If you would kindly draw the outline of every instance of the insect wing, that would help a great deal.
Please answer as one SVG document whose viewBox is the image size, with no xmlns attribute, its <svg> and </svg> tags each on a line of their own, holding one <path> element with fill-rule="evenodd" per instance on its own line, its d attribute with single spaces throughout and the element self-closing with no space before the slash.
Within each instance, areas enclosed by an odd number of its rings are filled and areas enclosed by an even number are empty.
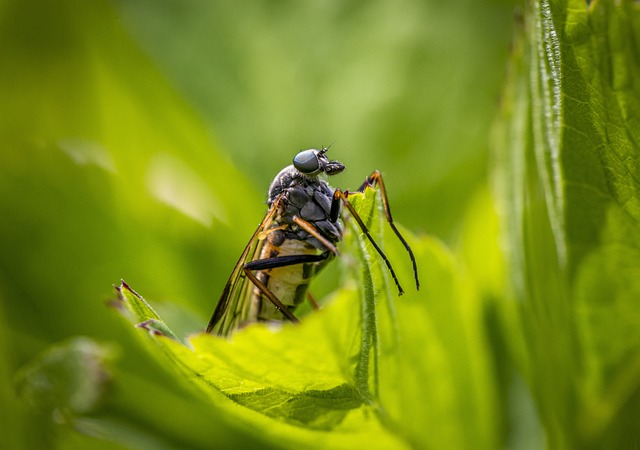
<svg viewBox="0 0 640 450">
<path fill-rule="evenodd" d="M 253 284 L 246 277 L 244 273 L 244 266 L 259 255 L 264 243 L 262 232 L 270 226 L 276 211 L 279 202 L 275 201 L 253 234 L 235 266 L 227 282 L 207 327 L 207 333 L 214 332 L 221 336 L 226 336 L 246 321 L 250 308 L 250 300 Z"/>
<path fill-rule="evenodd" d="M 244 321 L 247 315 L 250 299 L 250 288 L 251 282 L 247 280 L 242 267 L 248 262 L 254 259 L 255 255 L 259 254 L 262 243 L 255 234 L 249 242 L 242 255 L 238 261 L 223 291 L 207 328 L 207 332 L 213 332 L 221 336 L 227 336 Z"/>
</svg>

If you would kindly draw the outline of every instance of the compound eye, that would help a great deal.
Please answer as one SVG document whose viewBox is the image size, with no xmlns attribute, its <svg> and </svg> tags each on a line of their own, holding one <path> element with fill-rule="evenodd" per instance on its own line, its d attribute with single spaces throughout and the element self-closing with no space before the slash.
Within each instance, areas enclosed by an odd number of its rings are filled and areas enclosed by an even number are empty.
<svg viewBox="0 0 640 450">
<path fill-rule="evenodd" d="M 319 163 L 317 155 L 317 150 L 306 150 L 299 153 L 294 157 L 293 162 L 294 167 L 299 171 L 305 174 L 311 174 L 319 170 Z"/>
</svg>

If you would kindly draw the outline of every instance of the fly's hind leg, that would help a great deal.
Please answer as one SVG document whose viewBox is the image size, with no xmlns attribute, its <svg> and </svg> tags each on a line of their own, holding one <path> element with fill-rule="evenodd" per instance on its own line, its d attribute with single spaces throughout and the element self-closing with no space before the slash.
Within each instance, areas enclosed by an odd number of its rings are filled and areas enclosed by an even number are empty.
<svg viewBox="0 0 640 450">
<path fill-rule="evenodd" d="M 314 311 L 316 311 L 320 309 L 320 307 L 317 301 L 313 295 L 309 292 L 307 292 L 307 298 L 311 307 Z"/>
<path fill-rule="evenodd" d="M 258 271 L 284 267 L 292 265 L 310 263 L 318 263 L 327 259 L 332 253 L 326 252 L 319 255 L 293 255 L 269 258 L 252 261 L 243 266 L 243 270 L 248 279 L 259 289 L 262 294 L 266 296 L 273 305 L 290 321 L 297 324 L 300 320 L 290 311 L 288 307 L 281 302 L 277 297 L 257 276 L 253 274 L 253 271 Z"/>
</svg>

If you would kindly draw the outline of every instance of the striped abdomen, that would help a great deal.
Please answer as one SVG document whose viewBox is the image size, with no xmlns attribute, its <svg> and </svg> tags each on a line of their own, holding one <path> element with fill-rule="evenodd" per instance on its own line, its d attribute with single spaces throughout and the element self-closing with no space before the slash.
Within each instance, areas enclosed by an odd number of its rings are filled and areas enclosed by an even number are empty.
<svg viewBox="0 0 640 450">
<path fill-rule="evenodd" d="M 276 297 L 292 312 L 304 300 L 310 281 L 322 267 L 326 264 L 327 260 L 321 262 L 305 263 L 258 271 L 257 276 Z M 286 239 L 279 245 L 275 245 L 267 238 L 258 259 L 263 259 L 294 255 L 316 255 L 320 253 L 317 249 L 304 241 L 293 239 Z M 283 315 L 260 291 L 257 287 L 254 287 L 251 294 L 251 305 L 248 319 L 260 321 L 283 321 Z"/>
</svg>

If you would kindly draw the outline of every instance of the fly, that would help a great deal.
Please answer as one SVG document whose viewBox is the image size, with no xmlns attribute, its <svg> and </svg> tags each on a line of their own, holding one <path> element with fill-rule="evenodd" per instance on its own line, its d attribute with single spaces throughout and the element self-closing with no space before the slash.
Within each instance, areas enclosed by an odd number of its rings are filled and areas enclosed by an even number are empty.
<svg viewBox="0 0 640 450">
<path fill-rule="evenodd" d="M 270 186 L 268 196 L 268 211 L 244 249 L 225 286 L 206 330 L 224 337 L 248 323 L 282 321 L 300 322 L 294 314 L 296 308 L 308 294 L 313 306 L 312 297 L 307 293 L 308 285 L 315 275 L 339 253 L 336 246 L 342 239 L 344 230 L 340 219 L 342 208 L 346 208 L 385 263 L 397 287 L 399 296 L 404 292 L 389 260 L 370 234 L 366 226 L 348 199 L 349 192 L 331 188 L 320 176 L 324 174 L 331 176 L 342 172 L 345 168 L 344 164 L 326 157 L 327 148 L 300 151 L 293 159 L 293 164 L 286 167 L 277 174 Z M 386 220 L 409 254 L 412 264 L 417 290 L 419 286 L 416 262 L 411 248 L 393 223 L 382 175 L 376 169 L 356 191 L 362 193 L 367 186 L 380 188 Z"/>
</svg>

